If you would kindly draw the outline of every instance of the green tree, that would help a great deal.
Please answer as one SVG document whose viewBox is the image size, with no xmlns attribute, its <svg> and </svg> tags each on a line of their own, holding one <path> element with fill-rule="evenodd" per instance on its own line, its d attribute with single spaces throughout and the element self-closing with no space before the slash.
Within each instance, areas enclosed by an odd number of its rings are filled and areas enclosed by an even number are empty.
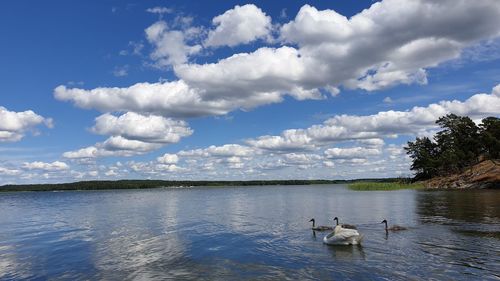
<svg viewBox="0 0 500 281">
<path fill-rule="evenodd" d="M 468 117 L 464 117 L 453 114 L 449 114 L 439 118 L 436 122 L 443 130 L 437 133 L 434 139 L 435 139 L 438 148 L 440 173 L 443 174 L 457 172 L 461 171 L 465 168 L 477 163 L 482 150 L 481 141 L 479 137 L 479 127 Z"/>
<path fill-rule="evenodd" d="M 438 150 L 437 149 L 437 145 L 431 141 L 428 137 L 424 137 L 420 138 L 417 138 L 415 142 L 408 142 L 408 145 L 404 148 L 413 161 L 411 169 L 416 172 L 415 176 L 415 180 L 423 180 L 431 178 L 437 175 L 438 171 L 438 162 L 436 158 Z"/>
<path fill-rule="evenodd" d="M 425 180 L 436 176 L 440 176 L 463 171 L 464 170 L 479 162 L 481 157 L 488 159 L 500 159 L 500 119 L 495 117 L 489 117 L 482 120 L 482 124 L 478 127 L 469 117 L 458 116 L 454 114 L 449 114 L 440 118 L 435 122 L 443 129 L 434 135 L 434 141 L 426 137 L 418 138 L 413 142 L 408 142 L 406 149 L 407 153 L 413 160 L 411 170 L 415 171 L 415 176 L 414 180 Z"/>
<path fill-rule="evenodd" d="M 488 117 L 483 119 L 480 125 L 480 140 L 482 144 L 483 152 L 485 157 L 489 159 L 500 159 L 500 119 L 495 117 Z"/>
</svg>

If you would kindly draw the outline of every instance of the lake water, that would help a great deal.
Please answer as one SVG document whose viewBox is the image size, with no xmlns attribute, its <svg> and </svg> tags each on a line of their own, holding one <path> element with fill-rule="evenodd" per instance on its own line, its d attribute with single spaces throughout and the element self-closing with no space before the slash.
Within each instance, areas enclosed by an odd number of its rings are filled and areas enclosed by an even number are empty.
<svg viewBox="0 0 500 281">
<path fill-rule="evenodd" d="M 500 191 L 434 192 L 408 190 L 375 192 L 350 191 L 343 185 L 318 185 L 314 186 L 279 186 L 130 190 L 63 192 L 42 192 L 0 193 L 0 279 L 67 279 L 146 280 L 174 279 L 221 280 L 270 279 L 403 280 L 500 280 Z M 358 224 L 359 231 L 365 235 L 362 246 L 328 246 L 321 243 L 326 232 L 311 232 L 309 220 L 313 216 L 318 224 L 332 224 L 336 215 L 345 223 Z M 380 221 L 386 218 L 390 223 L 410 227 L 407 231 L 386 234 Z"/>
</svg>

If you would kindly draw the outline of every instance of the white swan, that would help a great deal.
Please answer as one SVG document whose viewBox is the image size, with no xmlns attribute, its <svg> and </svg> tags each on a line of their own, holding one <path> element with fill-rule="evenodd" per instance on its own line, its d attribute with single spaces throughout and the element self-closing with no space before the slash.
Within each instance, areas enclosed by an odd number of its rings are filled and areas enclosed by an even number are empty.
<svg viewBox="0 0 500 281">
<path fill-rule="evenodd" d="M 335 227 L 333 232 L 327 235 L 323 238 L 323 242 L 326 244 L 331 245 L 356 245 L 361 243 L 363 236 L 359 234 L 359 233 L 356 229 L 352 229 L 344 228 L 340 225 L 335 226 Z"/>
</svg>

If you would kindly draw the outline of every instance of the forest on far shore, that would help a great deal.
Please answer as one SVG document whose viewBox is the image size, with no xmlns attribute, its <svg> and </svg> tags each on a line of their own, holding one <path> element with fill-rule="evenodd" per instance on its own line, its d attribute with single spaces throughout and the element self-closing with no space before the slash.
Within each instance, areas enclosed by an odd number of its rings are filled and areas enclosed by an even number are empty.
<svg viewBox="0 0 500 281">
<path fill-rule="evenodd" d="M 282 185 L 301 185 L 324 184 L 333 184 L 350 183 L 355 181 L 384 182 L 395 182 L 401 180 L 397 178 L 388 178 L 386 179 L 368 179 L 346 180 L 261 180 L 239 181 L 180 181 L 158 180 L 128 180 L 106 181 L 83 181 L 70 183 L 50 184 L 35 184 L 13 185 L 6 185 L 0 186 L 0 192 L 15 191 L 52 191 L 75 190 L 96 190 L 119 189 L 142 189 L 168 187 L 200 187 L 243 186 L 260 186 L 267 185 L 271 186 Z"/>
</svg>

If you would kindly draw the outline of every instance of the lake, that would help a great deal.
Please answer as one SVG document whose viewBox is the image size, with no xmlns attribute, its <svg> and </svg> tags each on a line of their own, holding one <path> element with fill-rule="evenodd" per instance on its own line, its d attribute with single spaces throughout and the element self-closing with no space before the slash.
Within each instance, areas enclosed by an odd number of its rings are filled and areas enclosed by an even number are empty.
<svg viewBox="0 0 500 281">
<path fill-rule="evenodd" d="M 313 185 L 309 186 L 208 187 L 200 188 L 170 188 L 135 190 L 0 193 L 0 279 L 64 279 L 68 280 L 99 279 L 114 280 L 185 279 L 208 280 L 282 279 L 389 280 L 500 280 L 500 191 L 491 190 L 475 191 L 351 191 L 344 185 Z M 328 232 L 311 232 L 309 220 L 314 217 L 318 225 L 332 224 L 335 215 L 343 222 L 358 225 L 358 229 L 365 236 L 362 246 L 330 246 L 322 244 L 322 239 Z M 386 234 L 381 221 L 385 218 L 392 224 L 407 226 L 408 230 Z"/>
</svg>

